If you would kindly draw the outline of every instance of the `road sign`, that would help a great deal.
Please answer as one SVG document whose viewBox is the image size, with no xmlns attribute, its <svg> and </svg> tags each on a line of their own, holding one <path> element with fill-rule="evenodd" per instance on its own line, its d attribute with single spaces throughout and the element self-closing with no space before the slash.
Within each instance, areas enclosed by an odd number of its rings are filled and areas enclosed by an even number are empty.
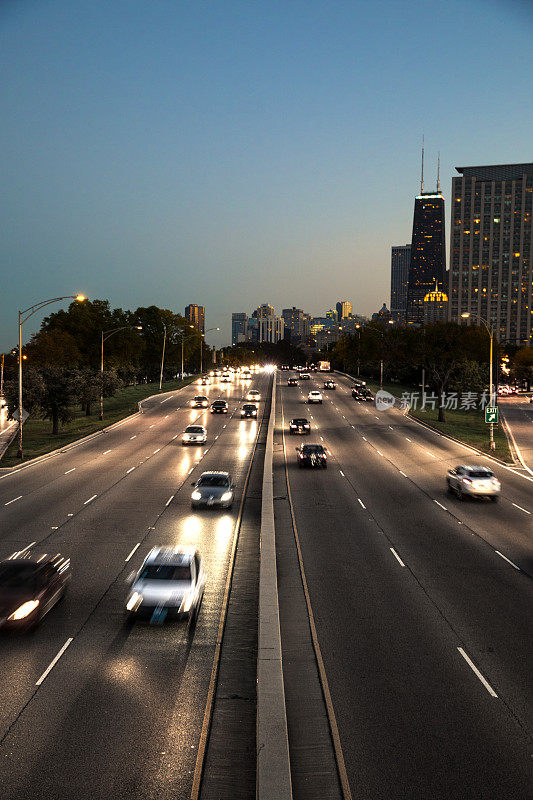
<svg viewBox="0 0 533 800">
<path fill-rule="evenodd" d="M 24 423 L 30 414 L 24 409 L 22 409 L 22 422 Z M 19 412 L 17 408 L 13 413 L 12 416 L 16 421 L 19 421 Z"/>
<path fill-rule="evenodd" d="M 490 424 L 498 424 L 498 407 L 496 406 L 493 407 L 488 405 L 485 409 L 485 423 Z"/>
</svg>

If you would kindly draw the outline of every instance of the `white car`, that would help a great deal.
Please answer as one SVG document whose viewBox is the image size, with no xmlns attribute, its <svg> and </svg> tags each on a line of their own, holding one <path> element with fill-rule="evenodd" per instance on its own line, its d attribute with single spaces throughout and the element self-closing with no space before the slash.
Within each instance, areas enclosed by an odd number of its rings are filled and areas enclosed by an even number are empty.
<svg viewBox="0 0 533 800">
<path fill-rule="evenodd" d="M 252 375 L 250 371 L 246 371 L 244 369 L 241 373 L 241 379 L 246 380 L 250 380 L 252 379 Z"/>
<path fill-rule="evenodd" d="M 190 402 L 191 408 L 205 408 L 209 405 L 209 401 L 207 396 L 203 395 L 198 395 L 193 398 Z"/>
<path fill-rule="evenodd" d="M 476 497 L 488 497 L 495 502 L 500 494 L 501 490 L 501 485 L 499 481 L 491 470 L 484 466 L 478 466 L 460 465 L 455 468 L 448 471 L 446 479 L 448 491 L 455 492 L 459 499 L 463 500 L 465 496 Z"/>
<path fill-rule="evenodd" d="M 207 431 L 204 426 L 192 424 L 187 426 L 182 436 L 182 445 L 197 444 L 202 444 L 207 442 Z"/>
<path fill-rule="evenodd" d="M 249 401 L 259 401 L 261 398 L 260 392 L 255 389 L 251 389 L 247 392 L 246 396 L 246 400 Z"/>
<path fill-rule="evenodd" d="M 206 578 L 199 553 L 193 549 L 185 549 L 178 547 L 155 547 L 149 553 L 137 574 L 133 573 L 129 576 L 130 589 L 126 601 L 127 622 L 132 623 L 139 617 L 153 624 L 162 624 L 168 618 L 180 619 L 188 618 L 191 628 L 196 622 L 204 593 Z"/>
<path fill-rule="evenodd" d="M 323 397 L 320 391 L 314 390 L 309 392 L 307 401 L 309 404 L 314 403 L 318 403 L 322 404 L 323 400 Z"/>
</svg>

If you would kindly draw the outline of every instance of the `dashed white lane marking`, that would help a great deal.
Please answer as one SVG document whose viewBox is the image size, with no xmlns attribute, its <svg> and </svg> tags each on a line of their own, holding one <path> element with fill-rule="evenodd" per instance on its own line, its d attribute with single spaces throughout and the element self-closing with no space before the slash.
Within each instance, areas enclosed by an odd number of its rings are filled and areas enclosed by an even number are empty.
<svg viewBox="0 0 533 800">
<path fill-rule="evenodd" d="M 434 498 L 434 503 L 435 503 L 442 509 L 446 511 L 447 511 L 447 508 L 440 503 L 440 502 L 435 499 Z"/>
<path fill-rule="evenodd" d="M 498 696 L 488 682 L 477 668 L 473 663 L 466 653 L 462 647 L 457 647 L 459 652 L 485 687 L 491 696 L 497 698 Z"/>
<path fill-rule="evenodd" d="M 76 468 L 72 468 L 68 470 L 64 473 L 66 475 L 76 470 Z"/>
<path fill-rule="evenodd" d="M 383 453 L 379 450 L 376 450 L 376 451 L 379 455 L 383 457 Z"/>
<path fill-rule="evenodd" d="M 393 554 L 399 563 L 402 567 L 405 567 L 405 564 L 399 556 L 398 554 L 393 547 L 390 547 L 390 549 Z"/>
<path fill-rule="evenodd" d="M 109 449 L 105 451 L 101 454 L 104 455 L 109 453 L 113 450 Z"/>
<path fill-rule="evenodd" d="M 394 429 L 391 425 L 387 426 L 390 428 L 388 429 L 394 430 Z"/>
<path fill-rule="evenodd" d="M 215 438 L 216 441 L 219 437 L 219 435 L 217 435 L 213 438 Z"/>
<path fill-rule="evenodd" d="M 128 469 L 126 473 L 127 474 L 128 474 L 134 470 L 135 468 L 136 467 L 131 467 L 133 468 Z"/>
<path fill-rule="evenodd" d="M 379 420 L 379 416 L 375 415 L 375 418 Z"/>
<path fill-rule="evenodd" d="M 149 428 L 153 428 L 155 424 L 153 424 L 149 426 Z"/>
<path fill-rule="evenodd" d="M 223 427 L 223 429 L 227 427 L 226 423 Z"/>
<path fill-rule="evenodd" d="M 171 440 L 175 440 L 178 436 L 178 434 L 177 434 L 173 436 Z"/>
<path fill-rule="evenodd" d="M 140 546 L 140 542 L 136 544 L 127 557 L 126 556 L 125 562 L 128 562 L 132 557 L 136 551 L 139 547 Z"/>
<path fill-rule="evenodd" d="M 502 553 L 498 550 L 494 551 L 507 562 L 514 568 L 519 571 L 521 571 L 520 567 L 519 567 L 512 561 Z"/>
<path fill-rule="evenodd" d="M 401 470 L 399 470 L 400 474 L 405 477 L 407 477 L 406 473 L 405 473 Z"/>
<path fill-rule="evenodd" d="M 408 442 L 412 443 L 412 440 L 410 438 L 406 437 L 405 438 Z"/>
<path fill-rule="evenodd" d="M 429 451 L 425 451 L 427 454 L 434 458 L 436 458 L 436 456 L 432 453 Z"/>
<path fill-rule="evenodd" d="M 153 454 L 159 453 L 158 452 L 162 449 L 160 448 L 156 449 L 154 452 L 153 450 Z"/>
<path fill-rule="evenodd" d="M 174 499 L 175 495 L 172 495 L 167 502 L 166 501 L 165 507 L 168 507 L 172 501 Z"/>
<path fill-rule="evenodd" d="M 37 681 L 35 685 L 40 686 L 54 667 L 73 640 L 73 637 L 69 637 L 47 668 L 40 677 Z"/>
<path fill-rule="evenodd" d="M 351 426 L 351 427 L 355 429 L 355 427 L 352 423 Z"/>
<path fill-rule="evenodd" d="M 524 508 L 520 506 L 513 502 L 512 505 L 518 509 L 529 515 L 531 515 L 531 512 Z"/>
<path fill-rule="evenodd" d="M 321 441 L 324 441 L 323 437 L 321 435 L 320 437 Z"/>
<path fill-rule="evenodd" d="M 134 435 L 130 437 L 130 440 L 132 440 L 136 438 L 136 435 Z"/>
<path fill-rule="evenodd" d="M 342 470 L 339 470 L 339 471 L 341 475 L 341 476 L 345 477 L 345 476 Z"/>
<path fill-rule="evenodd" d="M 51 526 L 51 530 L 56 530 L 60 527 L 58 526 Z"/>
<path fill-rule="evenodd" d="M 166 398 L 160 401 L 161 403 L 162 404 L 166 402 L 166 401 L 170 399 L 169 397 Z"/>
<path fill-rule="evenodd" d="M 166 419 L 167 419 L 169 415 L 167 415 L 163 418 Z"/>
<path fill-rule="evenodd" d="M 97 496 L 97 493 L 90 498 L 84 502 L 84 505 L 88 504 L 94 500 Z"/>
<path fill-rule="evenodd" d="M 21 499 L 23 496 L 21 495 L 5 503 L 4 505 L 7 506 Z"/>
<path fill-rule="evenodd" d="M 195 467 L 191 467 L 191 468 L 188 473 L 189 476 L 192 472 L 194 468 Z"/>
<path fill-rule="evenodd" d="M 72 513 L 68 513 L 67 516 L 70 517 L 71 517 L 75 515 Z"/>
<path fill-rule="evenodd" d="M 367 441 L 366 437 L 362 436 L 362 439 L 365 441 Z"/>
<path fill-rule="evenodd" d="M 359 503 L 363 509 L 366 509 L 366 507 L 362 500 L 359 498 L 357 498 Z"/>
</svg>

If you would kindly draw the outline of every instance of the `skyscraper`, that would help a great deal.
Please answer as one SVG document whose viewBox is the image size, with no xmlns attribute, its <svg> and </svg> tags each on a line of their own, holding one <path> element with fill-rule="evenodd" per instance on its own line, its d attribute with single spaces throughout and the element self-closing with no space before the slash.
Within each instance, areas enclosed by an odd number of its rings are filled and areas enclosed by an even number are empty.
<svg viewBox="0 0 533 800">
<path fill-rule="evenodd" d="M 424 324 L 424 296 L 435 288 L 435 280 L 441 290 L 445 279 L 445 218 L 444 197 L 440 190 L 439 173 L 437 177 L 437 192 L 424 192 L 423 167 L 423 151 L 422 153 L 422 168 L 421 191 L 415 199 L 407 296 L 406 320 L 408 324 Z"/>
<path fill-rule="evenodd" d="M 282 318 L 276 316 L 274 308 L 268 304 L 264 304 L 253 312 L 253 317 L 257 318 L 258 328 L 258 342 L 269 342 L 274 343 L 279 341 L 283 338 L 284 322 Z"/>
<path fill-rule="evenodd" d="M 188 322 L 195 327 L 195 328 L 199 333 L 204 334 L 205 332 L 205 307 L 194 304 L 189 304 L 185 309 L 185 317 Z"/>
<path fill-rule="evenodd" d="M 345 300 L 347 301 L 338 301 L 336 304 L 337 317 L 338 321 L 339 321 L 352 314 L 352 302 Z"/>
<path fill-rule="evenodd" d="M 284 332 L 285 338 L 289 339 L 292 342 L 299 342 L 304 336 L 304 311 L 293 306 L 291 309 L 282 309 L 282 316 L 284 323 Z"/>
<path fill-rule="evenodd" d="M 400 324 L 405 324 L 406 320 L 407 296 L 411 248 L 410 243 L 403 246 L 393 246 L 391 254 L 391 287 L 390 304 L 391 314 L 394 321 Z"/>
<path fill-rule="evenodd" d="M 248 326 L 248 318 L 246 313 L 242 312 L 232 313 L 232 345 L 238 344 L 247 340 Z"/>
<path fill-rule="evenodd" d="M 471 313 L 470 324 L 477 324 L 476 315 L 494 324 L 496 334 L 500 341 L 520 345 L 532 343 L 532 284 L 533 280 L 532 259 L 533 239 L 532 216 L 533 184 L 533 163 L 514 164 L 456 168 L 460 176 L 454 176 L 452 182 L 452 221 L 450 249 L 449 298 L 449 319 L 461 323 L 461 313 Z"/>
</svg>

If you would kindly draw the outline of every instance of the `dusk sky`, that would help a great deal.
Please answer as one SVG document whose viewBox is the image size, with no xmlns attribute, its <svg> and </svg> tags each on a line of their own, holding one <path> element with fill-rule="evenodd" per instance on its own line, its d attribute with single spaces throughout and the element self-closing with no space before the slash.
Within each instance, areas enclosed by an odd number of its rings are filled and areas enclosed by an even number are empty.
<svg viewBox="0 0 533 800">
<path fill-rule="evenodd" d="M 448 203 L 454 166 L 533 161 L 533 3 L 528 0 L 283 0 L 1 0 L 0 5 L 0 148 L 2 153 L 0 234 L 1 248 L 0 351 L 12 347 L 17 341 L 17 310 L 49 297 L 80 292 L 126 309 L 154 304 L 181 313 L 189 302 L 206 305 L 207 327 L 221 326 L 221 333 L 206 336 L 217 347 L 231 340 L 231 311 L 251 311 L 261 303 L 270 302 L 277 310 L 294 305 L 318 316 L 341 299 L 351 299 L 355 312 L 370 314 L 390 299 L 390 247 L 410 242 L 414 195 L 419 191 L 421 138 L 426 141 L 426 189 L 435 185 L 437 152 L 441 151 L 441 184 Z M 25 325 L 24 340 L 39 326 L 44 312 Z"/>
</svg>

